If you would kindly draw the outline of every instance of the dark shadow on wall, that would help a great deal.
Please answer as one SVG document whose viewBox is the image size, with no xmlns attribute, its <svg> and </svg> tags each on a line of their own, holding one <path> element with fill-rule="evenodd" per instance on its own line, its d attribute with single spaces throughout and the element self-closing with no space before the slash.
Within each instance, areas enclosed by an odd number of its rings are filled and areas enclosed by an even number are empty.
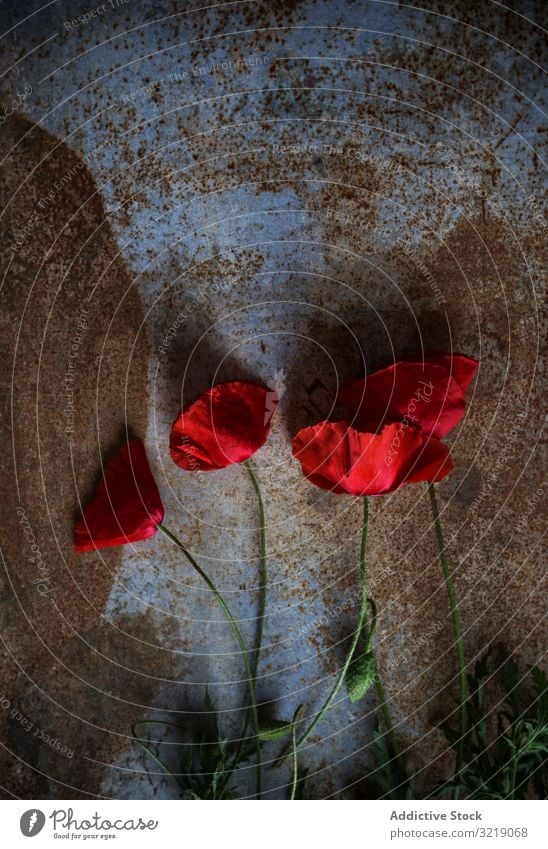
<svg viewBox="0 0 548 849">
<path fill-rule="evenodd" d="M 120 255 L 90 170 L 68 147 L 22 117 L 12 116 L 0 135 L 2 266 L 2 435 L 4 444 L 1 511 L 3 535 L 1 688 L 2 692 L 0 768 L 7 798 L 77 798 L 100 793 L 101 762 L 111 762 L 135 719 L 143 715 L 142 706 L 154 701 L 155 681 L 145 674 L 162 675 L 162 662 L 144 642 L 152 636 L 145 617 L 127 623 L 126 629 L 106 621 L 102 612 L 121 558 L 120 548 L 77 556 L 72 550 L 73 519 L 94 488 L 103 461 L 118 447 L 127 430 L 144 438 L 147 419 L 146 375 L 149 352 L 140 298 Z"/>
</svg>

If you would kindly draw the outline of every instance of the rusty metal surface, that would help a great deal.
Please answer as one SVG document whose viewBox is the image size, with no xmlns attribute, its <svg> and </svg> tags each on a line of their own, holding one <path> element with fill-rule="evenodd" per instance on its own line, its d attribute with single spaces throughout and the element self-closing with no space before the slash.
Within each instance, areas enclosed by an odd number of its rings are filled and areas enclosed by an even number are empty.
<svg viewBox="0 0 548 849">
<path fill-rule="evenodd" d="M 5 797 L 171 798 L 177 790 L 151 767 L 128 736 L 132 721 L 144 717 L 182 718 L 200 706 L 206 682 L 232 734 L 245 704 L 243 672 L 228 629 L 210 596 L 163 539 L 77 558 L 70 549 L 74 518 L 97 478 L 101 458 L 111 455 L 125 429 L 144 437 L 170 520 L 225 592 L 252 638 L 259 580 L 257 512 L 249 480 L 238 466 L 200 480 L 181 474 L 166 452 L 170 424 L 181 402 L 216 380 L 251 376 L 284 390 L 272 437 L 254 460 L 267 503 L 271 589 L 259 698 L 287 717 L 301 701 L 312 712 L 340 665 L 355 620 L 360 507 L 353 499 L 320 493 L 304 481 L 289 454 L 290 434 L 329 413 L 338 382 L 417 347 L 461 349 L 482 361 L 466 417 L 450 438 L 456 471 L 438 488 L 470 660 L 491 641 L 504 641 L 525 666 L 542 656 L 543 396 L 539 383 L 544 254 L 542 112 L 543 3 L 407 2 L 233 2 L 218 4 L 106 0 L 105 4 L 25 1 L 0 5 L 0 42 L 3 415 L 1 767 Z M 434 723 L 451 711 L 456 690 L 456 666 L 425 488 L 411 487 L 373 504 L 369 556 L 370 583 L 379 609 L 378 651 L 402 744 L 427 790 L 448 765 L 444 742 Z M 353 798 L 367 767 L 375 700 L 351 705 L 342 695 L 303 752 L 314 798 Z M 283 798 L 287 772 L 269 770 L 266 798 Z M 39 550 L 47 592 L 38 589 L 34 544 Z M 66 382 L 70 351 L 77 353 L 75 370 Z"/>
</svg>

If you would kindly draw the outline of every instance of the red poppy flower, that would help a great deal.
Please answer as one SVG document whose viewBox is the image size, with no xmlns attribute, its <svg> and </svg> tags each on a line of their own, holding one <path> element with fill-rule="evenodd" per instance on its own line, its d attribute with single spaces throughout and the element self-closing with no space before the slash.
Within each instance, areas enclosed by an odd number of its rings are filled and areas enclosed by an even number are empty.
<svg viewBox="0 0 548 849">
<path fill-rule="evenodd" d="M 465 410 L 464 393 L 472 378 L 478 363 L 473 359 L 460 354 L 436 353 L 428 355 L 424 360 L 420 355 L 410 355 L 389 366 L 374 372 L 366 377 L 344 384 L 339 393 L 338 402 L 349 409 L 353 415 L 353 422 L 360 430 L 377 431 L 382 425 L 402 421 L 436 438 L 442 438 L 461 420 Z"/>
<path fill-rule="evenodd" d="M 279 399 L 273 390 L 248 382 L 235 381 L 218 384 L 204 393 L 183 409 L 173 424 L 170 439 L 170 452 L 175 464 L 188 471 L 213 471 L 248 459 L 264 444 L 270 431 L 272 414 Z"/>
<path fill-rule="evenodd" d="M 75 551 L 84 551 L 136 542 L 154 535 L 164 516 L 164 510 L 155 481 L 150 470 L 143 443 L 139 440 L 130 440 L 105 467 L 104 475 L 75 529 Z"/>
<path fill-rule="evenodd" d="M 450 472 L 452 465 L 448 449 L 442 442 L 416 429 L 397 423 L 385 425 L 379 433 L 363 432 L 352 427 L 343 421 L 333 423 L 325 421 L 303 429 L 293 438 L 293 454 L 301 463 L 303 474 L 318 487 L 337 493 L 345 493 L 357 496 L 381 495 L 394 491 L 404 484 L 425 481 L 435 482 L 441 480 Z"/>
</svg>

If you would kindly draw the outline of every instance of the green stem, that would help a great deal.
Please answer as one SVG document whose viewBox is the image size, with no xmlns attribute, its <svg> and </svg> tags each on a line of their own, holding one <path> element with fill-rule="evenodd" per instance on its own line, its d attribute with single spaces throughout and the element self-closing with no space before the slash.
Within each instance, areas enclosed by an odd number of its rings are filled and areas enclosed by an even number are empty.
<svg viewBox="0 0 548 849">
<path fill-rule="evenodd" d="M 302 710 L 303 705 L 299 705 L 294 714 L 291 725 L 292 745 L 292 783 L 291 787 L 290 800 L 295 800 L 298 786 L 298 748 L 296 727 L 298 719 Z"/>
<path fill-rule="evenodd" d="M 251 479 L 258 501 L 260 525 L 260 551 L 261 567 L 259 611 L 255 650 L 253 661 L 253 677 L 256 684 L 259 661 L 262 643 L 267 600 L 267 584 L 268 580 L 267 567 L 266 536 L 266 526 L 264 505 L 258 483 L 252 467 L 249 461 L 244 461 L 244 465 Z M 232 760 L 232 770 L 237 764 L 241 754 L 247 731 L 249 720 L 249 712 L 245 718 L 239 745 L 237 747 Z M 230 772 L 225 780 L 224 787 L 230 779 Z"/>
<path fill-rule="evenodd" d="M 401 756 L 388 706 L 388 704 L 376 662 L 375 663 L 375 686 L 380 708 L 390 743 L 392 747 L 394 756 L 399 764 Z"/>
<path fill-rule="evenodd" d="M 195 570 L 200 576 L 214 595 L 223 611 L 237 641 L 244 661 L 250 697 L 250 707 L 256 734 L 256 753 L 257 757 L 256 772 L 257 795 L 259 798 L 261 791 L 261 754 L 259 736 L 259 725 L 254 676 L 248 652 L 237 624 L 224 598 L 213 582 L 188 551 L 180 540 L 163 524 L 159 524 L 157 528 L 165 534 L 182 552 Z"/>
<path fill-rule="evenodd" d="M 293 726 L 292 733 L 292 782 L 290 800 L 295 800 L 298 782 L 298 746 L 296 736 L 296 730 Z"/>
<path fill-rule="evenodd" d="M 244 463 L 251 480 L 256 493 L 259 507 L 260 527 L 261 569 L 261 577 L 258 624 L 257 629 L 256 646 L 253 667 L 254 677 L 257 678 L 257 673 L 262 645 L 265 618 L 267 601 L 267 584 L 268 580 L 267 563 L 265 517 L 265 513 L 264 506 L 259 486 L 251 465 L 248 460 Z"/>
<path fill-rule="evenodd" d="M 468 692 L 464 648 L 458 604 L 452 583 L 446 552 L 444 539 L 441 527 L 439 511 L 434 485 L 429 482 L 429 492 L 435 529 L 439 552 L 439 558 L 446 587 L 450 604 L 459 668 L 460 696 L 460 723 L 459 740 L 457 750 L 455 775 L 459 777 L 463 764 L 464 745 L 468 724 L 468 714 L 467 710 Z M 454 798 L 458 798 L 458 790 L 454 790 Z"/>
<path fill-rule="evenodd" d="M 367 609 L 367 592 L 365 558 L 367 541 L 368 521 L 368 499 L 364 496 L 364 509 L 359 568 L 360 574 L 361 600 L 358 620 L 350 648 L 340 673 L 330 693 L 313 720 L 297 742 L 297 749 L 307 740 L 316 726 L 330 707 L 343 684 L 359 640 L 365 621 Z"/>
</svg>

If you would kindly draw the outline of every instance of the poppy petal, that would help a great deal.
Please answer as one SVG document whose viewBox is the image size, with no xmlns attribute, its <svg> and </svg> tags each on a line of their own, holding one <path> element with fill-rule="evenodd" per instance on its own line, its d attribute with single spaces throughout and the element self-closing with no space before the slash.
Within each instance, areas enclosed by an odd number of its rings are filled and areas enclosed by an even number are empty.
<svg viewBox="0 0 548 849">
<path fill-rule="evenodd" d="M 421 364 L 427 362 L 433 365 L 439 365 L 447 369 L 451 376 L 460 386 L 463 393 L 466 391 L 473 377 L 479 361 L 466 355 L 446 352 L 429 352 L 425 357 L 420 354 L 413 354 L 402 357 L 402 361 L 411 362 Z"/>
<path fill-rule="evenodd" d="M 151 472 L 143 443 L 139 440 L 130 440 L 105 467 L 103 479 L 99 483 L 91 500 L 86 506 L 75 528 L 75 550 L 80 552 L 101 548 L 121 545 L 146 539 L 154 535 L 164 516 L 164 510 L 157 487 Z"/>
<path fill-rule="evenodd" d="M 448 449 L 442 442 L 400 422 L 387 425 L 378 433 L 361 432 L 342 420 L 341 422 L 323 422 L 299 431 L 293 439 L 293 455 L 300 461 L 304 476 L 318 487 L 337 493 L 345 493 L 357 496 L 382 495 L 393 491 L 407 483 L 442 480 L 450 471 L 452 466 Z"/>
<path fill-rule="evenodd" d="M 172 426 L 170 441 L 170 452 L 173 460 L 180 467 L 188 471 L 213 471 L 248 459 L 264 444 L 270 431 L 272 414 L 278 401 L 276 393 L 268 388 L 247 382 L 235 381 L 216 385 L 201 395 L 182 410 Z"/>
<path fill-rule="evenodd" d="M 465 410 L 465 400 L 461 387 L 444 366 L 427 362 L 416 363 L 404 361 L 396 363 L 362 378 L 343 385 L 337 400 L 355 415 L 355 425 L 362 430 L 377 431 L 382 425 L 401 421 L 439 439 L 446 435 L 461 419 Z"/>
</svg>

